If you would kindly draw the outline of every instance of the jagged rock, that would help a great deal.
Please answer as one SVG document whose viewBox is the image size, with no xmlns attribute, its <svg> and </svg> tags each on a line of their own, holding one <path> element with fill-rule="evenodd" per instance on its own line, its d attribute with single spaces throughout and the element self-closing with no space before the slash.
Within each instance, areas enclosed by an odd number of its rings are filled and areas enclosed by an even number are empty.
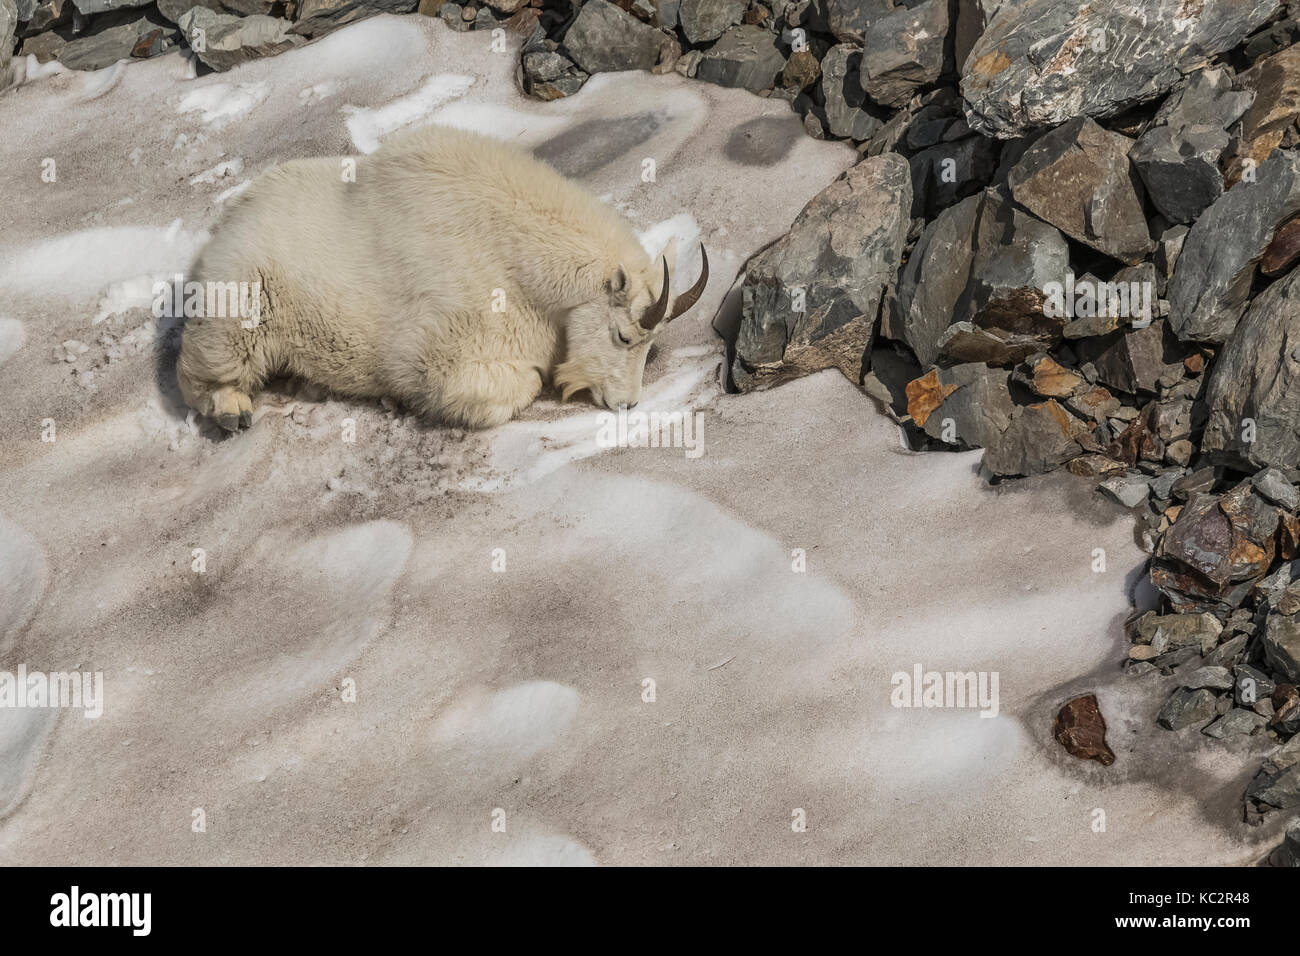
<svg viewBox="0 0 1300 956">
<path fill-rule="evenodd" d="M 1221 739 L 1231 736 L 1239 736 L 1250 735 L 1263 727 L 1267 722 L 1266 718 L 1250 710 L 1239 708 L 1234 708 L 1208 725 L 1202 732 L 1212 738 Z"/>
<path fill-rule="evenodd" d="M 142 49 L 141 56 L 154 55 L 162 51 L 163 46 L 173 41 L 177 34 L 176 29 L 155 13 L 144 13 L 131 9 L 102 14 L 94 19 L 90 32 L 81 34 L 60 47 L 57 54 L 59 62 L 73 70 L 98 70 L 135 55 L 137 49 Z M 161 42 L 156 49 L 152 46 L 141 48 L 141 42 L 155 35 Z"/>
<path fill-rule="evenodd" d="M 1277 227 L 1260 263 L 1261 272 L 1267 276 L 1276 276 L 1288 271 L 1300 256 L 1300 218 L 1293 218 Z"/>
<path fill-rule="evenodd" d="M 900 280 L 896 313 L 890 317 L 887 335 L 908 343 L 924 366 L 931 364 L 942 353 L 956 361 L 995 361 L 999 364 L 1015 364 L 1037 351 L 1044 351 L 1059 342 L 1065 319 L 1045 315 L 1045 286 L 1068 272 L 1068 246 L 1058 231 L 1021 211 L 991 189 L 946 208 L 923 233 L 912 252 Z M 956 322 L 969 324 L 947 332 Z"/>
<path fill-rule="evenodd" d="M 1214 126 L 1199 125 L 1186 127 L 1159 126 L 1145 133 L 1136 143 L 1131 153 L 1131 158 L 1143 181 L 1154 205 L 1172 223 L 1191 223 L 1223 193 L 1223 177 L 1217 162 L 1230 141 L 1227 132 Z"/>
<path fill-rule="evenodd" d="M 528 95 L 547 101 L 571 95 L 581 88 L 588 78 L 588 74 L 580 69 L 569 59 L 556 51 L 536 50 L 523 53 L 521 60 L 521 85 Z"/>
<path fill-rule="evenodd" d="M 1091 432 L 1086 424 L 1071 415 L 1054 400 L 1016 407 L 1009 424 L 999 441 L 986 449 L 982 464 L 993 474 L 1002 476 L 1039 474 L 1048 472 L 1084 452 L 1078 440 Z"/>
<path fill-rule="evenodd" d="M 1127 156 L 1132 142 L 1120 134 L 1108 132 L 1086 116 L 1073 119 L 1036 140 L 1009 172 L 1008 183 L 1017 202 L 1067 235 L 1123 262 L 1137 264 L 1153 249 L 1140 194 Z"/>
<path fill-rule="evenodd" d="M 1292 45 L 1260 61 L 1238 78 L 1243 88 L 1254 93 L 1254 101 L 1243 117 L 1237 155 L 1260 162 L 1279 146 L 1284 145 L 1284 139 L 1300 117 L 1300 50 Z"/>
<path fill-rule="evenodd" d="M 0 0 L 0 88 L 6 83 L 6 72 L 14 46 L 15 36 L 18 23 L 18 12 L 15 0 Z"/>
<path fill-rule="evenodd" d="M 1100 712 L 1096 696 L 1089 694 L 1069 701 L 1060 709 L 1054 721 L 1053 736 L 1071 755 L 1084 759 L 1095 759 L 1104 766 L 1111 766 L 1115 761 L 1115 755 L 1105 740 L 1106 724 Z"/>
<path fill-rule="evenodd" d="M 1195 609 L 1216 602 L 1233 607 L 1239 606 L 1257 581 L 1267 574 L 1276 552 L 1274 534 L 1278 524 L 1278 511 L 1253 492 L 1247 481 L 1221 496 L 1201 495 L 1188 502 L 1169 529 L 1161 536 L 1152 559 L 1150 574 L 1151 582 L 1169 597 L 1175 608 Z"/>
<path fill-rule="evenodd" d="M 1259 471 L 1251 479 L 1251 483 L 1255 490 L 1267 500 L 1290 511 L 1295 511 L 1300 505 L 1300 493 L 1288 478 L 1279 469 L 1270 467 Z"/>
<path fill-rule="evenodd" d="M 943 70 L 945 44 L 949 25 L 947 0 L 925 0 L 909 7 L 900 6 L 888 15 L 870 23 L 864 30 L 861 80 L 864 88 L 874 102 L 894 108 L 903 107 L 919 88 L 937 82 Z"/>
<path fill-rule="evenodd" d="M 862 43 L 865 30 L 870 24 L 891 14 L 894 8 L 894 0 L 812 0 L 799 23 L 791 24 L 820 32 L 830 33 L 840 42 Z"/>
<path fill-rule="evenodd" d="M 972 363 L 944 369 L 935 369 L 907 385 L 908 415 L 932 438 L 969 447 L 986 447 L 999 440 L 1009 424 L 1015 406 L 1011 399 L 1008 387 L 1009 373 L 1003 370 L 992 370 L 981 364 Z"/>
<path fill-rule="evenodd" d="M 973 130 L 1008 139 L 1041 127 L 1057 125 L 1077 116 L 1106 117 L 1157 97 L 1174 87 L 1181 77 L 1234 47 L 1275 14 L 1277 0 L 1241 0 L 1213 3 L 1190 3 L 1186 0 L 1146 0 L 1139 4 L 1118 0 L 1101 0 L 1086 4 L 1061 3 L 1057 0 L 1018 0 L 1002 3 L 966 59 L 960 84 Z"/>
<path fill-rule="evenodd" d="M 1223 625 L 1212 613 L 1158 614 L 1150 610 L 1141 615 L 1131 625 L 1129 636 L 1136 643 L 1156 645 L 1161 654 L 1167 649 L 1195 647 L 1204 653 L 1216 645 L 1223 631 Z"/>
<path fill-rule="evenodd" d="M 1266 674 L 1256 668 L 1243 664 L 1238 664 L 1234 669 L 1235 678 L 1234 687 L 1234 698 L 1237 704 L 1244 707 L 1252 707 L 1260 701 L 1271 697 L 1276 689 L 1276 683 Z"/>
<path fill-rule="evenodd" d="M 1255 93 L 1249 89 L 1243 90 L 1234 88 L 1234 77 L 1226 66 L 1199 70 L 1187 77 L 1181 87 L 1167 97 L 1152 120 L 1152 126 L 1167 125 L 1177 127 L 1205 124 L 1225 131 L 1240 119 L 1255 99 Z"/>
<path fill-rule="evenodd" d="M 821 60 L 822 79 L 827 125 L 832 135 L 859 141 L 868 139 L 880 126 L 882 122 L 866 110 L 866 94 L 861 85 L 860 71 L 861 51 L 844 44 L 840 44 L 831 48 Z"/>
<path fill-rule="evenodd" d="M 1269 665 L 1293 683 L 1300 683 L 1300 622 L 1294 617 L 1274 613 L 1269 615 L 1262 640 L 1265 657 Z"/>
<path fill-rule="evenodd" d="M 1264 760 L 1260 771 L 1248 786 L 1246 794 L 1249 822 L 1258 822 L 1258 818 L 1250 813 L 1261 814 L 1268 812 L 1269 808 L 1282 809 L 1292 809 L 1300 807 L 1300 733 Z"/>
<path fill-rule="evenodd" d="M 692 44 L 708 43 L 717 39 L 730 27 L 740 23 L 747 5 L 746 0 L 682 0 L 678 14 L 681 26 L 686 37 Z"/>
<path fill-rule="evenodd" d="M 1070 460 L 1066 466 L 1069 473 L 1084 477 L 1094 478 L 1109 477 L 1124 474 L 1128 468 L 1122 463 L 1116 462 L 1100 454 L 1086 454 Z"/>
<path fill-rule="evenodd" d="M 642 22 L 606 0 L 588 0 L 565 35 L 563 43 L 574 63 L 588 74 L 627 70 L 651 70 L 658 60 L 660 48 L 668 38 L 663 32 Z"/>
<path fill-rule="evenodd" d="M 969 136 L 958 140 L 938 143 L 914 154 L 910 159 L 914 193 L 912 217 L 932 220 L 938 212 L 951 206 L 961 199 L 979 192 L 990 184 L 998 164 L 998 146 L 996 141 L 982 136 Z"/>
<path fill-rule="evenodd" d="M 1048 355 L 1039 355 L 1029 360 L 1030 386 L 1038 395 L 1049 398 L 1068 399 L 1086 387 L 1086 380 L 1075 372 L 1064 367 Z"/>
<path fill-rule="evenodd" d="M 75 7 L 81 14 L 86 15 L 136 8 L 148 5 L 151 0 L 73 0 Z"/>
<path fill-rule="evenodd" d="M 1251 470 L 1271 465 L 1292 470 L 1300 460 L 1300 383 L 1297 379 L 1297 351 L 1300 347 L 1300 269 L 1283 277 L 1258 296 L 1221 351 L 1209 378 L 1205 397 L 1209 412 L 1201 449 L 1217 460 Z"/>
<path fill-rule="evenodd" d="M 1217 697 L 1212 691 L 1204 689 L 1193 690 L 1180 687 L 1168 699 L 1157 715 L 1157 722 L 1167 730 L 1176 731 L 1216 716 Z"/>
<path fill-rule="evenodd" d="M 1296 821 L 1285 831 L 1283 844 L 1270 856 L 1270 864 L 1276 867 L 1300 867 L 1300 821 Z"/>
<path fill-rule="evenodd" d="M 178 23 L 180 17 L 194 7 L 202 7 L 217 13 L 224 13 L 228 12 L 220 0 L 158 0 L 157 6 L 160 13 L 173 23 Z"/>
<path fill-rule="evenodd" d="M 16 34 L 21 37 L 31 36 L 54 27 L 63 25 L 71 21 L 75 8 L 71 0 L 17 0 L 17 19 L 21 25 Z M 0 59 L 11 47 L 7 44 L 0 44 Z M 0 24 L 0 33 L 4 27 Z M 5 5 L 0 1 L 0 8 Z"/>
<path fill-rule="evenodd" d="M 1224 343 L 1240 320 L 1248 300 L 1256 268 L 1271 241 L 1277 226 L 1300 211 L 1300 155 L 1280 152 L 1259 167 L 1257 181 L 1228 191 L 1212 204 L 1192 226 L 1183 245 L 1169 289 L 1170 325 L 1182 340 Z"/>
<path fill-rule="evenodd" d="M 680 0 L 653 0 L 652 4 L 655 9 L 655 14 L 652 22 L 659 27 L 671 31 L 680 23 Z"/>
<path fill-rule="evenodd" d="M 816 196 L 800 213 L 788 233 L 749 262 L 742 288 L 742 314 L 732 371 L 735 384 L 744 391 L 765 386 L 833 366 L 857 384 L 863 359 L 885 291 L 896 273 L 908 229 L 911 189 L 906 161 L 895 153 L 862 161 Z"/>
<path fill-rule="evenodd" d="M 1232 673 L 1228 668 L 1221 666 L 1210 665 L 1196 668 L 1180 678 L 1180 685 L 1189 689 L 1199 689 L 1226 690 L 1232 688 L 1234 684 Z"/>
<path fill-rule="evenodd" d="M 742 25 L 731 27 L 704 55 L 697 70 L 697 78 L 726 87 L 740 87 L 757 93 L 773 87 L 785 65 L 785 58 L 778 48 L 776 36 L 760 26 Z"/>
<path fill-rule="evenodd" d="M 792 54 L 786 63 L 781 75 L 781 84 L 784 89 L 802 92 L 813 86 L 821 75 L 820 63 L 812 52 L 805 49 Z"/>
<path fill-rule="evenodd" d="M 398 14 L 413 12 L 418 5 L 418 0 L 303 0 L 298 9 L 298 19 L 289 33 L 309 37 L 316 37 L 349 23 L 372 16 L 385 13 Z"/>
<path fill-rule="evenodd" d="M 191 47 L 200 60 L 215 70 L 222 71 L 253 59 L 276 55 L 302 42 L 301 38 L 289 32 L 291 25 L 288 21 L 259 15 L 239 17 L 216 13 L 203 7 L 196 7 L 180 17 L 179 25 Z"/>
<path fill-rule="evenodd" d="M 1150 480 L 1140 475 L 1124 475 L 1107 478 L 1098 485 L 1098 489 L 1124 507 L 1132 508 L 1146 501 L 1150 492 Z"/>
<path fill-rule="evenodd" d="M 1181 356 L 1176 353 L 1176 342 L 1167 341 L 1164 321 L 1154 321 L 1147 327 L 1125 329 L 1081 341 L 1076 346 L 1081 361 L 1091 362 L 1096 369 L 1098 381 L 1113 389 L 1131 394 L 1141 392 L 1156 393 L 1161 383 L 1168 384 L 1168 377 L 1182 370 Z"/>
</svg>

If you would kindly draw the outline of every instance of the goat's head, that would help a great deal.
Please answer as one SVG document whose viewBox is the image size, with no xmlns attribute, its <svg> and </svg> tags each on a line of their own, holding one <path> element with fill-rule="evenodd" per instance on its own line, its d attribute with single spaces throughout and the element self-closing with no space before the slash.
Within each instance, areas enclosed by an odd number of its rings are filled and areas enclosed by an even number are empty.
<svg viewBox="0 0 1300 956">
<path fill-rule="evenodd" d="M 631 407 L 639 401 L 644 368 L 649 348 L 668 322 L 689 310 L 702 295 L 708 279 L 708 259 L 701 245 L 701 275 L 691 289 L 674 298 L 671 292 L 670 268 L 676 252 L 673 241 L 658 261 L 634 271 L 620 264 L 606 280 L 602 296 L 574 307 L 569 313 L 565 361 L 556 369 L 555 379 L 565 401 L 578 391 L 589 389 L 596 404 L 615 410 L 624 405 Z"/>
</svg>

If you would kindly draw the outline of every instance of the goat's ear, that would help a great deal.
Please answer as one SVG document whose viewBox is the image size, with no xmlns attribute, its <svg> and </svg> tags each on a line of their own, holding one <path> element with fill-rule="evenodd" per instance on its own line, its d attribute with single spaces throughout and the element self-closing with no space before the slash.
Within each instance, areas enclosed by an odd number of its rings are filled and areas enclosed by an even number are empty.
<svg viewBox="0 0 1300 956">
<path fill-rule="evenodd" d="M 611 299 L 618 300 L 625 299 L 628 285 L 627 271 L 620 264 L 614 270 L 610 277 L 606 281 L 606 290 Z"/>
</svg>

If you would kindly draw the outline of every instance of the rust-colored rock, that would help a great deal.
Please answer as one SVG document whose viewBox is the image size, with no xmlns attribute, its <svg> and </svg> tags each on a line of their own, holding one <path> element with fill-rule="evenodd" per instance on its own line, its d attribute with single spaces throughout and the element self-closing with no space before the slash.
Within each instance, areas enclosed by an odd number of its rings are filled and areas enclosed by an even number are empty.
<svg viewBox="0 0 1300 956">
<path fill-rule="evenodd" d="M 1104 766 L 1111 766 L 1117 758 L 1105 741 L 1106 725 L 1094 693 L 1069 700 L 1059 711 L 1054 722 L 1053 733 L 1055 738 L 1071 755 L 1084 759 L 1096 760 Z"/>
<path fill-rule="evenodd" d="M 925 375 L 908 383 L 905 387 L 905 392 L 908 402 L 907 407 L 908 413 L 918 426 L 923 426 L 931 413 L 940 406 L 943 402 L 958 386 L 954 384 L 946 386 L 940 383 L 938 369 L 933 369 Z"/>
<path fill-rule="evenodd" d="M 1184 358 L 1184 366 L 1189 374 L 1194 376 L 1199 374 L 1204 371 L 1206 364 L 1205 356 L 1200 353 L 1194 353 Z"/>
<path fill-rule="evenodd" d="M 1040 395 L 1051 398 L 1068 398 L 1086 384 L 1083 377 L 1064 367 L 1048 356 L 1044 356 L 1032 365 L 1033 384 L 1035 391 Z"/>
<path fill-rule="evenodd" d="M 1279 225 L 1261 260 L 1261 271 L 1267 276 L 1276 276 L 1288 270 L 1300 255 L 1300 216 Z"/>
</svg>

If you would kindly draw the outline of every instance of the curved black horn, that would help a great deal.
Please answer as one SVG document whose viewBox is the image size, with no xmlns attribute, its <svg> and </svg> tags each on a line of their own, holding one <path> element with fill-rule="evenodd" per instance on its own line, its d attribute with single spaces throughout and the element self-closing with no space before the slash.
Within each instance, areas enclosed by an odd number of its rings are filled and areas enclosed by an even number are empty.
<svg viewBox="0 0 1300 956">
<path fill-rule="evenodd" d="M 701 243 L 702 270 L 699 278 L 693 286 L 675 300 L 673 311 L 668 320 L 671 321 L 683 314 L 693 306 L 703 294 L 709 275 L 709 268 L 707 252 Z"/>
<path fill-rule="evenodd" d="M 663 283 L 661 292 L 657 301 L 650 306 L 640 318 L 640 325 L 646 330 L 651 330 L 657 326 L 664 316 L 670 292 L 670 279 L 668 265 L 665 257 L 663 263 Z"/>
</svg>

